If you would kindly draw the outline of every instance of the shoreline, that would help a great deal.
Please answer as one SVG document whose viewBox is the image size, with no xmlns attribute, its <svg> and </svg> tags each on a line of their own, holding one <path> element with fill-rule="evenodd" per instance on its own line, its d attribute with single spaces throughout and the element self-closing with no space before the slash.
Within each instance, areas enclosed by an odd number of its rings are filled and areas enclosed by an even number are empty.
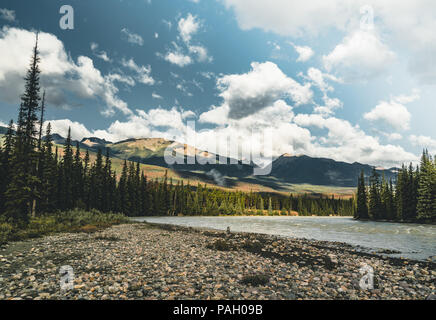
<svg viewBox="0 0 436 320">
<path fill-rule="evenodd" d="M 357 252 L 355 247 L 341 243 L 302 239 L 287 238 L 261 234 L 233 232 L 228 234 L 224 231 L 139 222 L 114 226 L 94 233 L 64 233 L 9 244 L 0 249 L 0 299 L 58 299 L 62 300 L 79 299 L 225 299 L 251 299 L 256 300 L 285 299 L 427 299 L 436 293 L 435 282 L 436 276 L 435 263 L 396 258 L 387 258 L 371 254 Z M 75 277 L 73 290 L 61 291 L 59 287 L 59 267 L 69 265 L 73 268 Z M 374 290 L 363 290 L 359 287 L 360 269 L 365 263 L 374 269 Z"/>
<path fill-rule="evenodd" d="M 256 237 L 263 238 L 267 237 L 275 239 L 280 239 L 286 241 L 306 241 L 310 245 L 319 246 L 321 243 L 326 249 L 337 250 L 344 250 L 356 255 L 364 257 L 373 257 L 390 261 L 393 263 L 402 264 L 405 260 L 409 263 L 420 264 L 427 266 L 436 270 L 436 263 L 428 259 L 424 260 L 413 259 L 404 257 L 392 257 L 385 254 L 395 253 L 388 249 L 376 248 L 372 248 L 355 245 L 349 243 L 338 241 L 319 240 L 311 238 L 305 238 L 295 237 L 253 232 L 231 231 L 229 235 L 238 235 L 249 238 L 253 236 Z M 164 230 L 168 230 L 186 232 L 193 232 L 204 233 L 213 232 L 217 233 L 217 237 L 220 234 L 225 234 L 229 236 L 225 230 L 205 227 L 194 227 L 163 223 L 143 222 L 134 222 L 137 223 L 143 223 L 161 228 Z M 384 252 L 375 252 L 375 253 L 363 251 L 361 249 L 373 251 L 379 249 Z"/>
</svg>

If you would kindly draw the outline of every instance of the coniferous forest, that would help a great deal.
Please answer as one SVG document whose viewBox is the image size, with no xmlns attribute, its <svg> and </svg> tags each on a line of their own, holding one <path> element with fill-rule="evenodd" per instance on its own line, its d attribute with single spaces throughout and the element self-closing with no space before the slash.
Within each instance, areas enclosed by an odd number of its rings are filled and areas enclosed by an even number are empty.
<svg viewBox="0 0 436 320">
<path fill-rule="evenodd" d="M 356 219 L 369 220 L 380 220 L 414 222 L 436 222 L 436 158 L 432 159 L 427 150 L 424 150 L 421 159 L 420 165 L 415 168 L 410 164 L 407 168 L 404 164 L 398 173 L 395 185 L 392 180 L 388 181 L 382 177 L 374 170 L 369 178 L 368 187 L 365 183 L 365 179 L 363 171 L 358 180 L 358 187 L 356 197 L 356 207 L 354 215 Z"/>
</svg>

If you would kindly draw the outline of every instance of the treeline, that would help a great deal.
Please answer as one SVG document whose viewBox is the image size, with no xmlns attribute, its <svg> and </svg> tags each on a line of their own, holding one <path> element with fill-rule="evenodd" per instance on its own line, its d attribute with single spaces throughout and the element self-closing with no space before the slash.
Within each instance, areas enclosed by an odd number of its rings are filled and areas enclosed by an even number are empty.
<svg viewBox="0 0 436 320">
<path fill-rule="evenodd" d="M 415 168 L 410 164 L 407 168 L 404 164 L 398 173 L 395 186 L 393 180 L 387 181 L 374 170 L 370 177 L 368 186 L 366 186 L 363 171 L 358 180 L 358 186 L 356 198 L 355 218 L 365 220 L 383 220 L 413 222 L 436 222 L 436 158 L 432 159 L 427 150 L 424 150 L 421 159 L 420 165 Z"/>
<path fill-rule="evenodd" d="M 300 215 L 351 215 L 353 211 L 353 200 L 334 199 L 334 197 L 288 196 L 276 194 L 230 191 L 207 187 L 203 185 L 192 186 L 181 181 L 176 184 L 166 176 L 162 179 L 148 180 L 139 163 L 125 161 L 119 179 L 112 167 L 109 147 L 104 157 L 100 148 L 95 160 L 92 164 L 88 150 L 83 154 L 78 143 L 74 149 L 71 143 L 71 135 L 69 130 L 63 150 L 63 156 L 59 156 L 58 148 L 53 145 L 49 123 L 46 133 L 37 150 L 38 159 L 34 177 L 35 185 L 33 200 L 28 202 L 24 212 L 20 215 L 11 205 L 14 198 L 11 192 L 12 179 L 2 181 L 2 188 L 6 188 L 9 201 L 1 204 L 6 216 L 15 220 L 25 221 L 27 217 L 40 213 L 48 213 L 60 210 L 64 211 L 76 208 L 88 210 L 96 209 L 102 212 L 122 212 L 129 216 L 184 215 L 290 215 L 296 212 Z M 19 136 L 14 134 L 11 123 L 6 137 L 2 155 L 3 162 L 1 169 L 9 178 L 14 176 L 14 155 Z"/>
</svg>

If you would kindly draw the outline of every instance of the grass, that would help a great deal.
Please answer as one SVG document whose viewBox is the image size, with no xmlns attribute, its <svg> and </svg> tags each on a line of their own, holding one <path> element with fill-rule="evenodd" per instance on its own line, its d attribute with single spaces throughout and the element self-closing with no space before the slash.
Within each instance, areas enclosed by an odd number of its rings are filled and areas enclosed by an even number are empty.
<svg viewBox="0 0 436 320">
<path fill-rule="evenodd" d="M 17 241 L 26 239 L 39 237 L 50 234 L 61 232 L 76 232 L 93 233 L 116 224 L 128 222 L 128 220 L 124 215 L 115 213 L 103 213 L 97 210 L 87 211 L 77 209 L 68 211 L 42 215 L 31 219 L 26 227 L 18 227 L 6 221 L 0 221 L 0 245 L 12 241 Z"/>
</svg>

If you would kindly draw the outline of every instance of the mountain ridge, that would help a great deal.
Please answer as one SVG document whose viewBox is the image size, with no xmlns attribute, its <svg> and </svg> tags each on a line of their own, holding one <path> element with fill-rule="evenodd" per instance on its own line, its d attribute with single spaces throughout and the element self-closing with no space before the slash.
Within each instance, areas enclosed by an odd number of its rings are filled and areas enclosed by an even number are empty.
<svg viewBox="0 0 436 320">
<path fill-rule="evenodd" d="M 95 151 L 109 147 L 111 156 L 150 165 L 170 168 L 183 175 L 205 179 L 214 179 L 220 186 L 225 180 L 227 184 L 233 180 L 252 182 L 250 181 L 258 181 L 269 184 L 278 185 L 282 182 L 297 184 L 308 184 L 324 186 L 351 187 L 356 187 L 358 174 L 363 170 L 366 176 L 370 175 L 375 166 L 356 162 L 350 163 L 322 157 L 312 157 L 303 154 L 297 155 L 285 153 L 275 159 L 269 164 L 271 171 L 268 176 L 253 176 L 254 163 L 245 164 L 240 160 L 224 157 L 227 164 L 201 164 L 196 161 L 192 164 L 187 164 L 187 160 L 194 160 L 194 156 L 203 160 L 218 159 L 219 155 L 195 148 L 189 145 L 162 138 L 132 138 L 114 142 L 95 137 L 85 137 L 80 141 L 72 141 L 72 145 L 79 143 L 80 148 Z M 178 155 L 185 155 L 185 164 L 178 164 L 168 165 L 164 157 L 165 149 L 172 144 Z M 388 169 L 378 169 L 377 171 L 387 179 L 395 179 L 397 167 Z M 55 143 L 64 144 L 66 139 L 58 134 L 52 134 Z M 0 127 L 0 132 L 4 132 L 5 127 Z M 234 164 L 230 164 L 232 160 Z"/>
</svg>

